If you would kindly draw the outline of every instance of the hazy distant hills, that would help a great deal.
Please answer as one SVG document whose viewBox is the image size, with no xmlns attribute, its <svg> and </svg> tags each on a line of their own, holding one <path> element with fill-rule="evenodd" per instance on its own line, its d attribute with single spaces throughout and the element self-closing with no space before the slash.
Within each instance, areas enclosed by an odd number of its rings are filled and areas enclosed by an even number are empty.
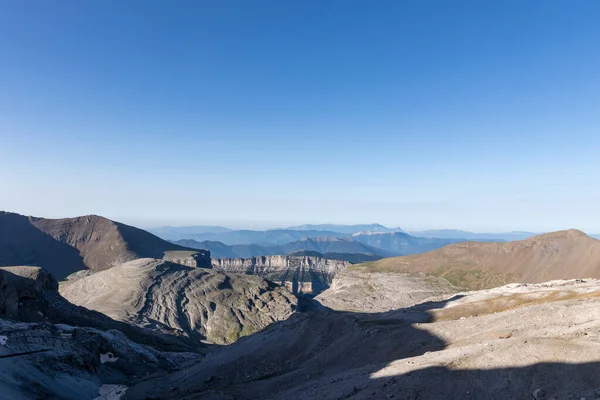
<svg viewBox="0 0 600 400">
<path fill-rule="evenodd" d="M 282 255 L 304 251 L 311 252 L 316 252 L 324 255 L 332 253 L 337 255 L 335 258 L 349 261 L 354 260 L 366 261 L 365 257 L 359 257 L 359 255 L 368 255 L 377 258 L 387 257 L 399 254 L 390 252 L 380 248 L 376 248 L 360 242 L 346 238 L 316 237 L 318 238 L 306 238 L 280 245 L 227 245 L 223 243 L 215 241 L 196 241 L 192 239 L 186 239 L 172 242 L 176 244 L 192 248 L 210 250 L 212 258 L 247 258 L 260 256 L 277 255 Z"/>
<path fill-rule="evenodd" d="M 407 255 L 421 253 L 436 249 L 457 242 L 464 241 L 464 239 L 449 239 L 433 238 L 417 237 L 401 232 L 396 232 L 392 233 L 363 233 L 353 235 L 352 239 L 372 247 L 384 250 L 393 253 L 401 255 Z"/>
<path fill-rule="evenodd" d="M 249 245 L 253 244 L 265 246 L 281 245 L 307 238 L 329 237 L 334 238 L 349 238 L 357 240 L 353 235 L 362 235 L 379 233 L 390 234 L 400 233 L 406 235 L 410 234 L 399 228 L 389 228 L 379 224 L 338 225 L 332 224 L 326 224 L 314 225 L 308 224 L 279 229 L 263 230 L 233 230 L 228 228 L 217 226 L 162 227 L 148 230 L 164 239 L 174 241 L 185 239 L 192 239 L 199 242 L 207 241 L 218 242 L 231 246 L 238 245 Z M 446 244 L 454 242 L 459 239 L 464 240 L 487 241 L 501 241 L 520 240 L 535 234 L 527 232 L 491 233 L 476 233 L 458 230 L 445 230 L 411 231 L 410 236 L 420 238 L 457 239 L 446 242 Z M 406 236 L 399 235 L 391 239 L 385 239 L 389 242 L 394 241 L 419 241 Z M 403 249 L 406 245 L 391 245 L 382 247 L 387 251 L 392 251 L 398 254 L 398 248 Z M 372 239 L 361 240 L 368 245 Z"/>
<path fill-rule="evenodd" d="M 220 232 L 188 233 L 179 233 L 175 234 L 172 230 L 167 236 L 156 234 L 168 240 L 193 239 L 197 241 L 218 241 L 228 245 L 245 245 L 250 244 L 273 245 L 284 244 L 302 239 L 308 237 L 329 237 L 350 236 L 338 232 L 328 231 L 303 231 L 283 229 L 276 229 L 263 231 L 249 230 L 235 230 Z M 151 232 L 156 232 L 152 229 Z"/>
<path fill-rule="evenodd" d="M 208 226 L 202 225 L 200 226 L 189 226 L 175 227 L 167 226 L 154 228 L 147 230 L 150 232 L 164 239 L 171 240 L 177 240 L 183 237 L 187 237 L 189 235 L 213 233 L 221 233 L 228 232 L 232 230 L 228 228 L 219 226 Z"/>
<path fill-rule="evenodd" d="M 454 243 L 467 241 L 486 242 L 504 242 L 526 239 L 536 234 L 531 232 L 522 232 L 476 233 L 462 230 L 442 229 L 406 232 L 398 228 L 390 228 L 377 223 L 371 224 L 347 225 L 325 224 L 314 225 L 310 224 L 293 226 L 287 228 L 260 231 L 256 230 L 237 230 L 216 226 L 165 227 L 149 230 L 154 233 L 177 244 L 194 248 L 210 250 L 215 258 L 245 258 L 270 255 L 281 255 L 299 251 L 313 251 L 323 254 L 328 253 L 351 254 L 370 254 L 380 257 L 417 254 L 433 250 Z"/>
<path fill-rule="evenodd" d="M 363 232 L 382 232 L 386 233 L 393 232 L 405 232 L 399 228 L 388 228 L 380 224 L 374 223 L 376 224 L 359 224 L 351 225 L 321 224 L 317 225 L 309 224 L 287 227 L 286 230 L 311 231 L 330 231 L 347 234 L 353 234 Z"/>
<path fill-rule="evenodd" d="M 380 232 L 384 233 L 403 232 L 401 228 L 388 228 L 380 224 L 368 224 L 346 225 L 326 224 L 314 225 L 306 224 L 292 227 L 264 230 L 235 230 L 219 226 L 207 226 L 161 227 L 149 229 L 148 231 L 167 240 L 193 239 L 199 241 L 218 241 L 228 245 L 249 244 L 283 244 L 308 237 L 344 237 L 363 232 Z"/>
<path fill-rule="evenodd" d="M 301 251 L 316 251 L 320 253 L 337 253 L 360 254 L 372 254 L 384 257 L 394 254 L 385 249 L 373 247 L 348 238 L 317 237 L 315 238 L 307 238 L 280 246 L 281 251 L 285 254 Z"/>
<path fill-rule="evenodd" d="M 448 229 L 434 229 L 436 230 L 414 231 L 410 232 L 410 234 L 415 236 L 429 238 L 458 239 L 481 241 L 507 241 L 522 240 L 538 234 L 537 233 L 527 232 L 511 232 L 489 233 L 477 233 L 460 230 Z"/>
<path fill-rule="evenodd" d="M 493 234 L 477 234 L 461 231 L 440 230 L 441 237 L 421 237 L 402 232 L 392 230 L 378 224 L 366 225 L 328 225 L 305 225 L 294 227 L 299 229 L 280 229 L 263 231 L 237 230 L 188 234 L 186 238 L 171 241 L 183 246 L 211 251 L 211 255 L 216 258 L 245 258 L 272 255 L 281 255 L 301 251 L 313 251 L 323 254 L 329 253 L 346 254 L 366 254 L 381 257 L 416 254 L 436 249 L 449 244 L 470 240 L 479 241 L 504 241 L 499 238 L 492 238 Z M 324 230 L 302 230 L 300 229 L 325 228 L 345 230 L 348 232 L 363 229 L 351 235 L 346 233 Z M 188 227 L 179 233 L 185 236 L 185 231 L 192 227 Z M 377 229 L 377 231 L 366 231 L 365 229 Z M 456 236 L 462 233 L 464 237 Z"/>
</svg>

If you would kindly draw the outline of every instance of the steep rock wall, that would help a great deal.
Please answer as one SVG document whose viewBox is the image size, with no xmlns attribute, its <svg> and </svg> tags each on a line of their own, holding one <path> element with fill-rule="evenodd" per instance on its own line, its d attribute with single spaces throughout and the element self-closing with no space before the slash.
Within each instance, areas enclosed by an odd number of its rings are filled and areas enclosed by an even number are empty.
<svg viewBox="0 0 600 400">
<path fill-rule="evenodd" d="M 308 294 L 315 295 L 327 289 L 336 275 L 351 265 L 349 262 L 312 256 L 290 256 L 279 255 L 275 256 L 266 256 L 247 258 L 216 258 L 211 260 L 213 269 L 224 272 L 256 275 L 274 282 L 286 287 L 295 294 Z"/>
</svg>

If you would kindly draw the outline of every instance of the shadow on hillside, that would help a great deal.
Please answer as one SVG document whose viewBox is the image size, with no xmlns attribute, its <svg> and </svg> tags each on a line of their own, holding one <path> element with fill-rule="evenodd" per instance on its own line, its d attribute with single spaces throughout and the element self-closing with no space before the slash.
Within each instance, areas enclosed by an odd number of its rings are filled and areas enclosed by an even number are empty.
<svg viewBox="0 0 600 400">
<path fill-rule="evenodd" d="M 0 212 L 0 266 L 13 266 L 22 265 L 39 266 L 51 272 L 59 281 L 74 272 L 87 269 L 78 250 L 56 239 L 34 226 L 27 217 L 16 214 Z"/>
<path fill-rule="evenodd" d="M 360 390 L 350 399 L 362 399 L 371 398 L 374 391 L 379 394 L 377 398 L 407 399 L 450 399 L 487 399 L 492 400 L 499 399 L 554 399 L 558 400 L 569 399 L 600 399 L 600 362 L 578 364 L 560 363 L 539 363 L 522 367 L 456 370 L 445 367 L 431 367 L 403 374 L 377 379 L 368 383 L 363 381 L 364 394 Z"/>
<path fill-rule="evenodd" d="M 432 322 L 432 318 L 428 311 L 444 307 L 448 302 L 456 300 L 456 296 L 451 299 L 439 302 L 429 302 L 405 309 L 382 313 L 362 313 L 331 310 L 310 299 L 305 299 L 302 306 L 305 311 L 294 315 L 290 319 L 272 324 L 258 333 L 245 337 L 231 345 L 220 348 L 208 355 L 203 362 L 170 376 L 145 382 L 131 388 L 126 398 L 182 398 L 191 394 L 194 399 L 216 394 L 217 398 L 253 399 L 267 397 L 305 381 L 342 374 L 351 369 L 366 369 L 367 375 L 383 368 L 391 362 L 445 349 L 446 342 L 422 329 L 414 328 L 412 324 Z M 172 385 L 165 383 L 165 379 L 173 379 Z M 173 390 L 163 392 L 167 386 Z"/>
<path fill-rule="evenodd" d="M 176 373 L 131 386 L 126 399 L 149 398 L 171 399 L 178 398 L 209 399 L 313 399 L 534 399 L 536 394 L 538 399 L 600 399 L 600 363 L 573 364 L 561 363 L 540 363 L 522 367 L 459 370 L 433 363 L 411 371 L 412 358 L 446 349 L 447 343 L 441 338 L 431 334 L 418 325 L 432 322 L 431 310 L 441 308 L 461 297 L 457 296 L 444 301 L 425 303 L 403 309 L 380 313 L 362 313 L 335 311 L 313 303 L 305 304 L 306 310 L 285 321 L 275 323 L 259 332 L 209 354 L 204 361 Z M 460 355 L 452 356 L 452 361 L 460 360 Z M 385 369 L 393 364 L 395 368 Z"/>
</svg>

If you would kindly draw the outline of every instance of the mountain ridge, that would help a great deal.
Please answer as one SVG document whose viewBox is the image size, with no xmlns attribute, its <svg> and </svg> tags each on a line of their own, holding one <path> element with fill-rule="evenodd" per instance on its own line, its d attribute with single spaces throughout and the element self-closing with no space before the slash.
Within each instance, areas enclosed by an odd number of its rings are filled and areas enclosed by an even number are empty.
<svg viewBox="0 0 600 400">
<path fill-rule="evenodd" d="M 143 230 L 95 215 L 89 215 L 70 218 L 50 219 L 20 215 L 15 213 L 0 212 L 0 265 L 6 266 L 15 265 L 36 265 L 45 268 L 59 280 L 77 271 L 88 269 L 96 271 L 106 269 L 124 262 L 143 257 L 162 258 L 176 252 L 179 258 L 189 257 L 190 261 L 200 265 L 209 266 L 209 253 L 171 243 Z"/>
<path fill-rule="evenodd" d="M 425 253 L 406 256 L 394 257 L 356 266 L 366 271 L 424 273 L 446 278 L 456 286 L 471 289 L 484 289 L 513 282 L 537 283 L 555 279 L 600 278 L 600 241 L 587 235 L 580 230 L 572 229 L 537 235 L 523 240 L 504 243 L 498 242 L 465 242 L 453 244 Z"/>
<path fill-rule="evenodd" d="M 221 242 L 215 241 L 205 241 L 199 242 L 191 239 L 176 241 L 173 243 L 192 248 L 208 250 L 213 258 L 246 258 L 275 255 L 286 255 L 301 251 L 314 251 L 322 254 L 331 253 L 338 254 L 340 258 L 344 253 L 349 255 L 348 260 L 352 259 L 361 254 L 371 256 L 383 257 L 396 255 L 395 253 L 389 252 L 382 249 L 378 249 L 347 238 L 316 237 L 318 238 L 304 238 L 300 240 L 280 245 L 275 245 L 265 246 L 256 244 L 248 245 L 235 245 L 229 246 Z"/>
</svg>

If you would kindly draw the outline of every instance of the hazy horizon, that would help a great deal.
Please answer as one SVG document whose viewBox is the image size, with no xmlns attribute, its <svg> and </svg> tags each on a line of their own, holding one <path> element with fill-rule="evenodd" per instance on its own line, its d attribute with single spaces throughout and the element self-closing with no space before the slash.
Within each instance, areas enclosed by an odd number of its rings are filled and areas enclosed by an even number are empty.
<svg viewBox="0 0 600 400">
<path fill-rule="evenodd" d="M 389 229 L 394 229 L 398 228 L 408 233 L 421 231 L 434 230 L 460 230 L 475 233 L 533 233 L 538 234 L 555 231 L 573 229 L 581 230 L 588 234 L 598 234 L 593 230 L 585 230 L 575 226 L 567 227 L 560 227 L 556 229 L 547 230 L 521 229 L 496 229 L 492 228 L 486 229 L 472 229 L 464 227 L 424 226 L 407 226 L 395 224 L 388 224 L 376 221 L 370 222 L 361 221 L 355 222 L 334 222 L 324 221 L 308 222 L 270 223 L 262 221 L 247 221 L 240 223 L 231 223 L 190 218 L 180 223 L 163 223 L 144 220 L 138 220 L 134 218 L 124 218 L 94 213 L 90 213 L 74 215 L 39 215 L 11 210 L 0 210 L 0 211 L 15 212 L 23 215 L 37 217 L 53 219 L 69 218 L 87 215 L 98 215 L 119 222 L 134 226 L 143 229 L 151 229 L 171 227 L 174 228 L 182 228 L 198 226 L 206 226 L 227 228 L 233 230 L 267 230 L 286 229 L 303 225 L 368 225 L 377 224 L 382 225 Z"/>
<path fill-rule="evenodd" d="M 448 228 L 480 232 L 532 231 L 545 232 L 571 228 L 600 233 L 600 221 L 594 217 L 600 198 L 597 182 L 600 171 L 600 51 L 599 2 L 522 1 L 482 2 L 477 1 L 285 2 L 146 2 L 129 1 L 37 3 L 6 2 L 0 15 L 0 71 L 0 167 L 2 171 L 0 209 L 36 216 L 61 217 L 95 214 L 146 228 L 164 225 L 220 225 L 260 229 L 308 223 L 361 223 L 368 220 L 407 230 Z"/>
</svg>

